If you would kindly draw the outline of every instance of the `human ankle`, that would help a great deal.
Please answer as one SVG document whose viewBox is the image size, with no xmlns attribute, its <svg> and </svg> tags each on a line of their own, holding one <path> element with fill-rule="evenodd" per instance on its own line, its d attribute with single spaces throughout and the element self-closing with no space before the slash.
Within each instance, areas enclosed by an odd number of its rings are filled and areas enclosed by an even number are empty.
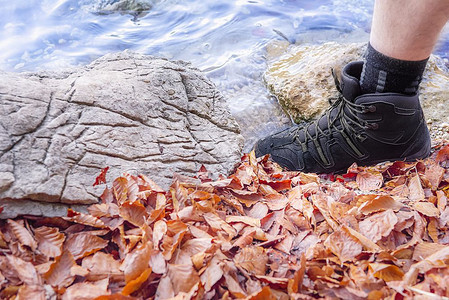
<svg viewBox="0 0 449 300">
<path fill-rule="evenodd" d="M 428 59 L 417 61 L 409 61 L 392 58 L 381 53 L 380 53 L 369 44 L 365 55 L 365 59 L 360 81 L 362 93 L 380 93 L 391 92 L 405 94 L 413 94 L 417 93 Z"/>
</svg>

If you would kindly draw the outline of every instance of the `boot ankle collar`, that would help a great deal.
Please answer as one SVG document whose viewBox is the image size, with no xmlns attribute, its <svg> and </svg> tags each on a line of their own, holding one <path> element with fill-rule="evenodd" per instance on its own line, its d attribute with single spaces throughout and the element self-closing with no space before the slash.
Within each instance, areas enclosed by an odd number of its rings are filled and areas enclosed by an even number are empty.
<svg viewBox="0 0 449 300">
<path fill-rule="evenodd" d="M 363 62 L 361 60 L 356 62 L 352 62 L 346 65 L 343 69 L 341 73 L 341 81 L 340 86 L 343 96 L 348 100 L 352 101 L 361 94 L 360 84 L 359 81 L 361 74 L 363 66 Z"/>
</svg>

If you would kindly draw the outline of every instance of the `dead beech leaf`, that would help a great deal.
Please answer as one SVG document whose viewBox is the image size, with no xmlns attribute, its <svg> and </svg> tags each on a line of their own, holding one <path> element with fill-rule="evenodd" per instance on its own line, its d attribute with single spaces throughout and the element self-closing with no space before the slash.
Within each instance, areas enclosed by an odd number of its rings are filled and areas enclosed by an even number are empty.
<svg viewBox="0 0 449 300">
<path fill-rule="evenodd" d="M 240 267 L 244 269 L 251 274 L 260 275 L 265 275 L 268 261 L 268 257 L 266 253 L 264 248 L 260 247 L 245 247 L 239 252 L 235 255 L 234 260 L 235 264 Z"/>
<path fill-rule="evenodd" d="M 428 257 L 438 251 L 446 247 L 446 245 L 435 243 L 421 242 L 416 245 L 413 252 L 413 257 L 411 258 L 415 261 L 420 261 L 427 258 Z"/>
<path fill-rule="evenodd" d="M 103 279 L 108 278 L 112 281 L 120 281 L 124 279 L 124 275 L 120 268 L 120 262 L 114 259 L 113 255 L 102 252 L 96 252 L 94 255 L 86 257 L 82 260 L 82 267 L 90 272 L 86 277 L 86 278 L 92 281 L 95 281 Z"/>
<path fill-rule="evenodd" d="M 72 284 L 76 276 L 72 272 L 72 268 L 77 266 L 76 265 L 75 261 L 72 255 L 69 251 L 64 251 L 61 256 L 57 257 L 53 264 L 52 264 L 47 272 L 43 276 L 46 283 L 53 286 L 62 287 L 66 287 Z"/>
<path fill-rule="evenodd" d="M 167 275 L 169 278 L 173 288 L 174 293 L 177 294 L 181 292 L 187 293 L 201 280 L 196 270 L 190 265 L 176 265 L 168 264 L 168 270 Z"/>
<path fill-rule="evenodd" d="M 408 197 L 412 202 L 416 201 L 420 201 L 425 199 L 425 196 L 423 188 L 421 184 L 421 181 L 418 174 L 417 174 L 411 178 L 409 182 L 408 189 L 409 187 L 409 197 Z"/>
<path fill-rule="evenodd" d="M 335 231 L 325 240 L 324 245 L 330 249 L 340 260 L 341 263 L 348 261 L 353 261 L 357 255 L 358 255 L 363 251 L 362 246 L 359 241 L 343 231 Z"/>
<path fill-rule="evenodd" d="M 37 272 L 34 266 L 31 262 L 27 262 L 18 257 L 16 257 L 12 255 L 8 255 L 6 256 L 8 263 L 9 261 L 10 268 L 14 269 L 20 280 L 24 283 L 28 285 L 38 285 L 42 284 L 42 281 L 40 276 Z"/>
<path fill-rule="evenodd" d="M 236 230 L 230 225 L 223 220 L 218 216 L 213 213 L 204 213 L 203 216 L 205 220 L 209 225 L 213 231 L 217 231 L 222 230 L 226 232 L 231 238 L 235 237 L 237 234 Z"/>
<path fill-rule="evenodd" d="M 106 182 L 106 174 L 109 169 L 109 167 L 104 167 L 106 168 L 101 169 L 101 171 L 99 175 L 97 176 L 93 185 L 94 186 L 101 184 L 105 184 Z"/>
<path fill-rule="evenodd" d="M 167 234 L 163 238 L 161 246 L 163 256 L 167 261 L 170 260 L 174 252 L 182 240 L 184 236 L 188 229 L 186 224 L 179 220 L 170 220 L 166 222 L 167 226 Z"/>
<path fill-rule="evenodd" d="M 79 259 L 94 253 L 104 248 L 108 245 L 108 241 L 105 240 L 100 237 L 93 235 L 88 232 L 80 232 L 82 233 L 77 233 L 69 236 L 66 241 L 64 245 L 64 250 L 71 252 L 75 260 Z"/>
<path fill-rule="evenodd" d="M 165 221 L 163 220 L 159 220 L 154 223 L 153 232 L 153 239 L 152 237 L 153 244 L 155 249 L 159 249 L 159 244 L 167 232 L 167 225 Z"/>
<path fill-rule="evenodd" d="M 303 252 L 301 255 L 299 268 L 295 271 L 293 278 L 289 279 L 287 288 L 289 296 L 292 297 L 294 293 L 298 293 L 301 289 L 305 272 L 306 268 L 306 258 Z"/>
<path fill-rule="evenodd" d="M 98 218 L 105 217 L 113 217 L 118 215 L 119 213 L 119 209 L 117 205 L 113 203 L 103 203 L 99 204 L 94 204 L 88 207 L 88 210 L 90 214 L 91 215 Z"/>
<path fill-rule="evenodd" d="M 382 237 L 388 236 L 394 228 L 395 224 L 399 221 L 392 209 L 389 209 L 381 213 L 377 213 L 367 218 L 359 223 L 359 227 L 360 233 L 367 237 L 372 241 L 375 242 L 379 241 Z"/>
<path fill-rule="evenodd" d="M 285 208 L 289 202 L 288 198 L 284 195 L 277 193 L 275 194 L 269 194 L 265 196 L 265 200 L 266 200 L 265 204 L 269 207 L 270 210 L 275 210 L 273 211 L 280 210 L 281 210 Z"/>
<path fill-rule="evenodd" d="M 65 293 L 63 295 L 61 300 L 80 300 L 95 299 L 99 299 L 96 297 L 100 297 L 105 295 L 109 295 L 111 293 L 107 289 L 107 285 L 106 287 L 98 285 L 99 284 L 84 282 L 76 283 L 66 289 Z"/>
<path fill-rule="evenodd" d="M 229 223 L 233 223 L 240 222 L 249 225 L 249 226 L 260 227 L 260 220 L 258 219 L 246 216 L 226 216 L 226 222 Z"/>
<path fill-rule="evenodd" d="M 30 232 L 22 225 L 14 220 L 8 219 L 7 221 L 12 231 L 21 244 L 25 245 L 31 248 L 32 251 L 35 251 L 37 247 L 37 243 L 36 241 Z"/>
<path fill-rule="evenodd" d="M 36 300 L 46 300 L 47 298 L 45 288 L 41 285 L 22 285 L 18 291 L 17 296 L 14 300 L 31 300 L 29 299 Z"/>
<path fill-rule="evenodd" d="M 370 262 L 369 267 L 374 277 L 384 280 L 385 282 L 394 281 L 399 281 L 403 279 L 404 273 L 402 270 L 395 265 L 380 263 L 371 263 Z"/>
<path fill-rule="evenodd" d="M 276 300 L 277 298 L 272 292 L 269 286 L 266 286 L 261 289 L 261 290 L 250 295 L 245 299 L 249 300 Z"/>
<path fill-rule="evenodd" d="M 445 173 L 445 169 L 441 167 L 438 163 L 433 163 L 428 167 L 426 168 L 425 175 L 427 179 L 428 179 L 432 190 L 437 190 L 442 180 Z"/>
<path fill-rule="evenodd" d="M 151 268 L 147 268 L 146 270 L 141 273 L 138 277 L 130 281 L 123 287 L 122 292 L 123 295 L 128 296 L 140 288 L 144 282 L 148 279 L 151 274 Z"/>
<path fill-rule="evenodd" d="M 359 202 L 364 201 L 359 207 L 358 211 L 366 215 L 376 212 L 383 211 L 390 209 L 396 211 L 400 210 L 403 206 L 403 204 L 395 200 L 393 197 L 385 195 L 362 195 L 358 199 Z"/>
<path fill-rule="evenodd" d="M 114 180 L 112 190 L 115 198 L 119 205 L 120 204 L 121 204 L 128 200 L 128 182 L 127 178 L 123 177 L 119 177 Z"/>
<path fill-rule="evenodd" d="M 98 228 L 106 228 L 105 224 L 98 218 L 92 216 L 88 214 L 77 212 L 69 208 L 67 211 L 67 215 L 68 216 L 63 219 L 69 221 L 76 223 L 90 226 Z"/>
<path fill-rule="evenodd" d="M 357 174 L 356 178 L 356 182 L 360 190 L 365 191 L 370 191 L 379 189 L 382 186 L 383 182 L 383 177 L 381 173 L 376 171 L 370 171 L 366 170 L 368 171 L 362 171 Z"/>
<path fill-rule="evenodd" d="M 217 256 L 214 256 L 207 266 L 206 268 L 203 272 L 200 277 L 201 282 L 204 287 L 205 291 L 207 292 L 211 290 L 214 284 L 216 284 L 223 276 L 223 271 L 221 266 L 222 264 L 222 259 Z"/>
<path fill-rule="evenodd" d="M 430 217 L 438 217 L 440 213 L 437 207 L 435 207 L 435 205 L 429 202 L 416 202 L 413 206 L 414 209 L 424 215 Z"/>
<path fill-rule="evenodd" d="M 37 240 L 39 250 L 48 257 L 56 257 L 61 255 L 62 247 L 63 243 L 65 239 L 65 235 L 62 233 L 60 233 L 58 228 L 52 227 L 43 226 L 35 229 L 34 231 L 36 240 Z"/>
<path fill-rule="evenodd" d="M 120 268 L 125 274 L 125 282 L 128 283 L 133 280 L 139 277 L 144 271 L 148 269 L 151 253 L 152 248 L 150 243 L 145 244 L 141 244 L 137 247 L 130 253 L 126 256 Z"/>
<path fill-rule="evenodd" d="M 130 223 L 136 226 L 141 227 L 142 227 L 145 222 L 148 218 L 148 214 L 145 207 L 139 202 L 137 201 L 132 202 L 126 201 L 124 202 L 123 202 L 119 209 L 119 213 L 121 217 Z"/>
</svg>

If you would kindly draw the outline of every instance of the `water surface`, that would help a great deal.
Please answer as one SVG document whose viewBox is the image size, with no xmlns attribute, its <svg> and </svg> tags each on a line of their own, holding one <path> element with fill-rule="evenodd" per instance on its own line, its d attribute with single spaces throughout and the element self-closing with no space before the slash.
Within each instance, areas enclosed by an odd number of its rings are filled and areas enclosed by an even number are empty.
<svg viewBox="0 0 449 300">
<path fill-rule="evenodd" d="M 262 75 L 266 68 L 266 46 L 273 41 L 280 40 L 289 43 L 311 43 L 327 41 L 366 41 L 368 37 L 373 1 L 341 0 L 243 0 L 227 1 L 205 0 L 200 1 L 188 0 L 162 0 L 158 1 L 130 0 L 16 0 L 12 1 L 0 0 L 0 69 L 19 72 L 24 71 L 55 70 L 67 67 L 86 64 L 107 53 L 128 49 L 169 59 L 190 61 L 192 65 L 202 70 L 217 86 L 227 99 L 232 113 L 241 125 L 246 141 L 246 151 L 256 139 L 290 124 L 289 118 L 285 116 L 274 98 L 268 93 L 263 84 Z M 436 52 L 444 57 L 448 57 L 449 42 L 446 33 Z"/>
</svg>

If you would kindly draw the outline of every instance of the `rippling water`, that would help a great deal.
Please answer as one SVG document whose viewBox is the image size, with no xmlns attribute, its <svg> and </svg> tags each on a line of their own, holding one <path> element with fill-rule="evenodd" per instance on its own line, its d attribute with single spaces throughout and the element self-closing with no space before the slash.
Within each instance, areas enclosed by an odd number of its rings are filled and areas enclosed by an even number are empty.
<svg viewBox="0 0 449 300">
<path fill-rule="evenodd" d="M 340 40 L 367 41 L 373 1 L 361 0 L 242 0 L 228 1 L 204 0 L 200 1 L 190 0 L 146 0 L 0 0 L 0 69 L 11 71 L 30 71 L 58 69 L 69 66 L 86 64 L 107 53 L 127 49 L 157 56 L 188 61 L 205 72 L 216 84 L 228 100 L 231 111 L 240 123 L 246 140 L 246 151 L 257 138 L 287 125 L 291 122 L 282 112 L 263 85 L 262 76 L 266 66 L 266 45 L 273 41 L 281 40 L 292 43 Z M 448 58 L 449 43 L 445 37 L 436 53 Z"/>
</svg>

